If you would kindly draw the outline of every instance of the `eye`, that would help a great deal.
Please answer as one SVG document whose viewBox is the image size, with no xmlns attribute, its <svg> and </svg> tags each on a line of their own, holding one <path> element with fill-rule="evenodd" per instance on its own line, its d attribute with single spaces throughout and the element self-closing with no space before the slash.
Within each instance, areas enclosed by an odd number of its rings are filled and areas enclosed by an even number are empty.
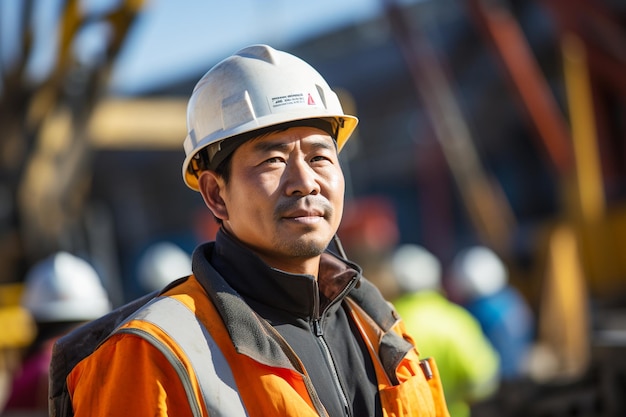
<svg viewBox="0 0 626 417">
<path fill-rule="evenodd" d="M 284 162 L 284 159 L 281 157 L 276 156 L 269 158 L 264 161 L 265 164 L 274 164 Z"/>
<path fill-rule="evenodd" d="M 331 162 L 332 160 L 328 156 L 324 155 L 317 155 L 313 157 L 310 160 L 311 163 L 318 163 Z"/>
</svg>

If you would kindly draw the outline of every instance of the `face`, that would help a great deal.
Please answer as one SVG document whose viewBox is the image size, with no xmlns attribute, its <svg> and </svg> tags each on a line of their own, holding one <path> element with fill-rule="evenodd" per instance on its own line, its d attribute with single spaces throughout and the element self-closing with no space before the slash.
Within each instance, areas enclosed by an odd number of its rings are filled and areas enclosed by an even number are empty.
<svg viewBox="0 0 626 417">
<path fill-rule="evenodd" d="M 200 177 L 201 191 L 209 207 L 218 218 L 222 219 L 225 228 L 253 250 L 271 266 L 290 272 L 307 273 L 316 273 L 320 255 L 326 248 L 338 228 L 343 210 L 344 180 L 333 139 L 326 132 L 310 127 L 296 127 L 276 132 L 246 142 L 237 148 L 232 156 L 231 175 L 228 183 L 212 172 L 206 172 Z"/>
</svg>

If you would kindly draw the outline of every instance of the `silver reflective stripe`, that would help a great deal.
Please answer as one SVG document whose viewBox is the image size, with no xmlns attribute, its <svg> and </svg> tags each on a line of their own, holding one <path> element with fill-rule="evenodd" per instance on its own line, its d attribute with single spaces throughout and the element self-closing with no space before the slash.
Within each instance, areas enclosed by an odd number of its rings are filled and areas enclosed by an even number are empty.
<svg viewBox="0 0 626 417">
<path fill-rule="evenodd" d="M 124 328 L 118 330 L 117 333 L 123 333 L 132 334 L 141 337 L 149 342 L 163 354 L 172 365 L 178 374 L 186 394 L 190 408 L 194 417 L 202 417 L 202 413 L 194 392 L 190 378 L 179 358 L 166 346 L 153 335 L 142 329 L 132 328 Z"/>
<path fill-rule="evenodd" d="M 135 314 L 131 319 L 149 322 L 163 330 L 181 349 L 185 353 L 197 375 L 198 381 L 208 413 L 212 417 L 230 417 L 247 416 L 236 386 L 232 373 L 225 358 L 217 345 L 205 327 L 183 303 L 171 297 L 159 297 L 149 303 Z M 173 359 L 171 353 L 165 355 L 179 374 L 184 386 L 189 377 L 177 364 L 178 358 Z M 154 338 L 144 338 L 162 351 L 161 347 L 155 345 L 158 341 Z M 194 406 L 190 404 L 193 410 Z"/>
</svg>

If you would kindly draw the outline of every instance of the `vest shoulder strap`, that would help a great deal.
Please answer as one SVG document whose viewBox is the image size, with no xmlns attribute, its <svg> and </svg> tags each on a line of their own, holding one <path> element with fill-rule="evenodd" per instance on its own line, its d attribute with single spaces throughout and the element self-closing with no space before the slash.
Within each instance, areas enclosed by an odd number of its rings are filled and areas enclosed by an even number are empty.
<svg viewBox="0 0 626 417">
<path fill-rule="evenodd" d="M 120 307 L 100 318 L 75 329 L 55 342 L 53 347 L 51 361 L 49 369 L 49 416 L 54 417 L 70 417 L 74 415 L 66 382 L 66 378 L 73 368 L 82 360 L 91 354 L 110 333 L 131 314 L 136 311 L 159 294 L 155 291 Z"/>
<path fill-rule="evenodd" d="M 154 299 L 128 318 L 125 323 L 135 320 L 139 320 L 150 323 L 158 327 L 173 341 L 178 345 L 195 371 L 204 402 L 211 417 L 226 416 L 248 416 L 237 389 L 234 378 L 229 365 L 216 343 L 206 328 L 189 308 L 177 299 L 165 296 L 161 296 Z M 122 325 L 113 333 L 133 333 L 147 341 L 164 354 L 177 372 L 186 391 L 190 406 L 195 415 L 202 416 L 201 412 L 191 385 L 190 377 L 179 358 L 167 347 L 165 343 L 146 331 L 133 327 L 126 327 Z"/>
</svg>

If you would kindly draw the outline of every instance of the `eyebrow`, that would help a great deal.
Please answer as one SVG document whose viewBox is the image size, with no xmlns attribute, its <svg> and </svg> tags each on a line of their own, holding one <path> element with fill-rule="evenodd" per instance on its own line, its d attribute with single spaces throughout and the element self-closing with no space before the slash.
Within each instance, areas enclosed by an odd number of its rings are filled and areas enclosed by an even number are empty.
<svg viewBox="0 0 626 417">
<path fill-rule="evenodd" d="M 274 151 L 286 151 L 288 148 L 288 144 L 285 142 L 276 142 L 260 141 L 254 144 L 254 152 L 260 152 L 264 153 Z"/>
<path fill-rule="evenodd" d="M 281 141 L 259 141 L 254 144 L 254 151 L 259 152 L 286 151 L 289 147 L 289 143 Z M 330 139 L 329 141 L 325 140 L 314 140 L 307 145 L 315 150 L 318 149 L 335 149 L 334 140 Z"/>
</svg>

